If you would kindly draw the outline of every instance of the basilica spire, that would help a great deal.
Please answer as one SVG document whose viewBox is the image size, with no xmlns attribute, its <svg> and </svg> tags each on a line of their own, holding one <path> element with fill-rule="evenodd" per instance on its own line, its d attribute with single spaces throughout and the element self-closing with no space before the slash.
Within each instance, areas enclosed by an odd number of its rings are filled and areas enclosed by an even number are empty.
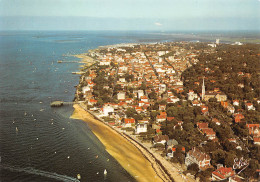
<svg viewBox="0 0 260 182">
<path fill-rule="evenodd" d="M 204 82 L 204 78 L 203 76 L 203 80 L 202 91 L 202 100 L 204 100 L 205 92 L 205 86 Z"/>
</svg>

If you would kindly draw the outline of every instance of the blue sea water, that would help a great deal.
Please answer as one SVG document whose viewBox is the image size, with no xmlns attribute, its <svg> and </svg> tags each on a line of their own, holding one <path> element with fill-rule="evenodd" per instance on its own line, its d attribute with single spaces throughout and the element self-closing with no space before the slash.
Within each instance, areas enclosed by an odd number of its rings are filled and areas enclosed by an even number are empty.
<svg viewBox="0 0 260 182">
<path fill-rule="evenodd" d="M 80 63 L 57 63 L 58 60 L 67 60 L 78 61 L 78 59 L 69 55 L 87 52 L 90 49 L 96 48 L 101 45 L 105 45 L 126 42 L 133 42 L 134 40 L 119 39 L 104 36 L 111 34 L 116 35 L 111 32 L 106 33 L 102 32 L 97 33 L 93 32 L 33 32 L 25 31 L 23 32 L 0 32 L 0 118 L 0 181 L 35 181 L 77 181 L 77 174 L 81 175 L 81 181 L 135 181 L 119 164 L 116 160 L 111 157 L 106 151 L 104 147 L 83 121 L 70 119 L 69 118 L 73 111 L 72 106 L 66 106 L 59 108 L 50 108 L 50 102 L 55 100 L 72 101 L 75 93 L 75 86 L 79 81 L 79 76 L 71 74 L 79 68 Z M 109 173 L 104 177 L 104 169 Z"/>
</svg>

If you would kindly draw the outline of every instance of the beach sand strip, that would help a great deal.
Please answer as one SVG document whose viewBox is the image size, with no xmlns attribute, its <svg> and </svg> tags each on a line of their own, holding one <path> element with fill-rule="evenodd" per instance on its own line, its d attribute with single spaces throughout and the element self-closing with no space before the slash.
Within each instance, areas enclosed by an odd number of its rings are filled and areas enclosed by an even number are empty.
<svg viewBox="0 0 260 182">
<path fill-rule="evenodd" d="M 136 142 L 130 141 L 129 137 L 124 136 L 116 131 L 112 128 L 104 123 L 94 118 L 92 115 L 76 103 L 73 107 L 75 108 L 74 112 L 71 118 L 85 121 L 93 132 L 105 147 L 107 152 L 116 159 L 123 168 L 138 181 L 143 182 L 150 182 L 173 181 L 164 171 L 153 156 L 143 148 L 139 146 Z"/>
</svg>

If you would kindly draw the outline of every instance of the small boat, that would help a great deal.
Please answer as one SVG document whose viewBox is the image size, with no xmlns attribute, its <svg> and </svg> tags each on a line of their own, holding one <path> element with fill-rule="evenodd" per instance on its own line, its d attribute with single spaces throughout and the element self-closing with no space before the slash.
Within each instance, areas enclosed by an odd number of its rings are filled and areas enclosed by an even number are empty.
<svg viewBox="0 0 260 182">
<path fill-rule="evenodd" d="M 107 170 L 105 168 L 104 173 L 105 176 L 107 174 Z"/>
<path fill-rule="evenodd" d="M 18 128 L 16 126 L 16 132 L 18 132 Z"/>
<path fill-rule="evenodd" d="M 81 179 L 81 175 L 79 174 L 77 174 L 77 179 Z"/>
</svg>

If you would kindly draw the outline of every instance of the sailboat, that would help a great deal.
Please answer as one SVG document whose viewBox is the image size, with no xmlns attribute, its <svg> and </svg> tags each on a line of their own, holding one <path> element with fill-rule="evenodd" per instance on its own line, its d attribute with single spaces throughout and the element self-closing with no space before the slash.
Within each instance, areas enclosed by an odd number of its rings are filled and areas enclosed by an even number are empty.
<svg viewBox="0 0 260 182">
<path fill-rule="evenodd" d="M 104 175 L 107 175 L 107 170 L 105 168 L 104 173 Z"/>
<path fill-rule="evenodd" d="M 81 175 L 79 174 L 77 174 L 77 179 L 81 179 Z"/>
</svg>

